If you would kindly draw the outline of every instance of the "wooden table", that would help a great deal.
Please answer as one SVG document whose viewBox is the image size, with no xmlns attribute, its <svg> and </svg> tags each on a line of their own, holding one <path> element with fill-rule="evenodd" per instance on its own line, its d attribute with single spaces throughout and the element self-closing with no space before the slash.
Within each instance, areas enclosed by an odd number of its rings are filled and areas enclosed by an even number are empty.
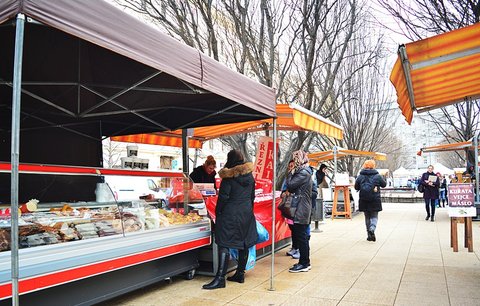
<svg viewBox="0 0 480 306">
<path fill-rule="evenodd" d="M 464 236 L 464 248 L 468 248 L 468 252 L 473 252 L 473 245 L 472 222 L 472 217 L 452 217 L 450 218 L 451 222 L 451 248 L 452 246 L 454 252 L 458 252 L 458 237 L 457 224 L 464 220 L 465 227 Z"/>
<path fill-rule="evenodd" d="M 333 220 L 336 216 L 343 216 L 346 218 L 351 219 L 351 210 L 349 186 L 348 185 L 346 186 L 335 186 L 334 189 L 334 195 L 331 216 Z M 338 203 L 338 195 L 341 190 L 343 191 L 344 197 L 344 211 L 338 211 L 337 207 Z"/>
</svg>

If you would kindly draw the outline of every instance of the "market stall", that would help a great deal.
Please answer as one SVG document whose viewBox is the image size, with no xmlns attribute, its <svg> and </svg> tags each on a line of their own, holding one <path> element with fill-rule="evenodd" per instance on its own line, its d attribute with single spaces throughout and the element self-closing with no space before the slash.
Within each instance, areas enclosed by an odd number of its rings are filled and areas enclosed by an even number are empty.
<svg viewBox="0 0 480 306">
<path fill-rule="evenodd" d="M 476 220 L 480 219 L 480 184 L 478 179 L 479 175 L 479 170 L 480 166 L 479 159 L 479 152 L 480 144 L 479 146 L 480 131 L 476 131 L 474 138 L 470 141 L 444 144 L 433 146 L 421 148 L 417 154 L 421 156 L 424 153 L 438 152 L 459 151 L 466 151 L 473 150 L 475 158 L 475 176 L 476 178 L 474 182 L 475 197 L 474 202 L 477 212 Z"/>
<path fill-rule="evenodd" d="M 194 269 L 198 265 L 195 254 L 199 247 L 210 244 L 210 223 L 199 220 L 190 224 L 176 225 L 174 229 L 159 228 L 128 235 L 123 220 L 126 210 L 140 209 L 130 202 L 124 206 L 120 203 L 100 204 L 93 191 L 107 170 L 102 168 L 102 139 L 111 136 L 181 129 L 275 117 L 274 91 L 232 71 L 194 49 L 183 45 L 103 1 L 82 2 L 62 0 L 9 0 L 0 2 L 0 102 L 0 160 L 7 163 L 0 176 L 1 203 L 10 209 L 7 226 L 11 231 L 9 249 L 0 254 L 5 259 L 0 267 L 0 300 L 17 305 L 60 304 L 67 300 L 80 304 L 93 304 L 173 275 Z M 34 194 L 47 211 L 58 209 L 61 216 L 45 215 L 43 221 L 56 224 L 62 218 L 69 218 L 59 229 L 80 231 L 77 227 L 87 230 L 83 236 L 96 239 L 80 239 L 63 243 L 53 243 L 57 237 L 43 233 L 52 232 L 50 226 L 30 235 L 19 231 L 19 204 L 28 201 Z M 165 175 L 158 173 L 128 171 L 112 175 Z M 39 242 L 40 246 L 18 249 L 22 237 L 27 237 L 27 244 Z M 148 224 L 131 219 L 129 223 L 139 228 Z M 99 231 L 113 233 L 107 236 L 95 238 Z M 122 229 L 113 230 L 113 224 L 120 224 Z M 42 223 L 32 217 L 28 223 Z M 44 189 L 34 189 L 39 183 Z M 101 223 L 98 216 L 105 217 Z"/>
<path fill-rule="evenodd" d="M 312 112 L 296 104 L 276 104 L 277 124 L 273 124 L 273 119 L 265 119 L 246 122 L 204 127 L 194 128 L 192 134 L 189 138 L 190 143 L 195 144 L 195 141 L 202 143 L 208 140 L 220 137 L 246 133 L 263 131 L 273 129 L 273 135 L 276 136 L 276 132 L 275 128 L 279 130 L 313 131 L 323 135 L 339 139 L 343 139 L 343 128 L 335 123 Z M 290 232 L 284 219 L 276 208 L 280 201 L 279 192 L 273 191 L 275 194 L 275 201 L 276 205 L 272 205 L 274 195 L 265 193 L 257 195 L 254 210 L 255 215 L 260 222 L 269 230 L 270 236 L 269 240 L 257 246 L 257 255 L 265 254 L 271 250 L 276 250 L 282 247 L 287 243 L 290 236 Z M 161 145 L 168 144 L 180 146 L 180 131 L 175 131 L 171 132 L 164 132 L 114 137 L 110 140 L 138 143 L 156 144 Z M 217 196 L 207 198 L 206 202 L 209 213 L 214 215 Z M 208 265 L 209 273 L 213 273 L 210 267 L 216 268 L 215 261 L 215 252 L 210 256 L 205 257 L 213 258 L 213 265 Z M 274 256 L 272 256 L 271 287 L 273 287 L 273 276 Z M 271 186 L 275 186 L 275 181 L 269 182 L 270 190 Z M 277 154 L 273 153 L 274 160 Z M 271 212 L 267 213 L 270 208 Z M 275 159 L 273 164 L 276 164 Z"/>
<path fill-rule="evenodd" d="M 312 166 L 317 166 L 323 162 L 333 160 L 334 164 L 334 171 L 332 180 L 336 186 L 336 177 L 338 176 L 337 169 L 337 160 L 340 159 L 350 157 L 367 157 L 372 158 L 376 160 L 386 160 L 386 154 L 378 152 L 363 151 L 346 149 L 335 146 L 332 150 L 313 152 L 308 154 L 309 159 Z M 358 211 L 358 193 L 354 190 L 350 190 L 349 194 L 353 197 L 352 209 L 354 211 Z M 335 185 L 333 189 L 329 189 L 330 193 L 335 192 Z M 332 195 L 328 198 L 335 199 L 335 194 L 330 194 Z M 348 176 L 347 178 L 347 182 L 344 184 L 351 185 L 348 181 Z M 341 200 L 344 196 L 339 196 Z M 327 207 L 327 211 L 330 209 Z"/>
</svg>

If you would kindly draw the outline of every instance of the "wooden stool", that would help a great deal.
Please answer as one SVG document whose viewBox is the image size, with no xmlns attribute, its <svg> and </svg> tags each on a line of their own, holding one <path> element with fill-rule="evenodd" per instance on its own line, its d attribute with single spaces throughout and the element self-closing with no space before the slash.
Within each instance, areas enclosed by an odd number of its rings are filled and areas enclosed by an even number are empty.
<svg viewBox="0 0 480 306">
<path fill-rule="evenodd" d="M 335 216 L 339 216 L 344 215 L 346 219 L 347 218 L 351 219 L 351 208 L 350 199 L 349 186 L 335 186 L 334 193 L 333 203 L 332 207 L 332 211 L 331 215 L 334 220 Z M 343 190 L 344 198 L 344 211 L 338 211 L 337 209 L 338 199 L 338 195 L 340 190 Z"/>
<path fill-rule="evenodd" d="M 464 243 L 464 248 L 468 248 L 468 252 L 473 252 L 473 246 L 472 223 L 472 217 L 452 217 L 451 219 L 450 217 L 451 223 L 451 248 L 452 246 L 454 252 L 458 252 L 458 244 L 457 225 L 461 219 L 465 224 Z"/>
</svg>

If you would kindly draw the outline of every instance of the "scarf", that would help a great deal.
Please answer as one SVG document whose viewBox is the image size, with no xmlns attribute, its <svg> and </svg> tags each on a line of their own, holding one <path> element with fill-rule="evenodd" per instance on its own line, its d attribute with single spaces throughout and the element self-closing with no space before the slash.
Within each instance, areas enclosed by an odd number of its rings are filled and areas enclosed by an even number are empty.
<svg viewBox="0 0 480 306">
<path fill-rule="evenodd" d="M 293 160 L 295 165 L 291 172 L 292 174 L 297 171 L 308 166 L 309 166 L 309 160 L 307 155 L 306 152 L 305 152 L 301 150 L 297 150 L 299 151 L 294 151 L 292 154 Z"/>
</svg>

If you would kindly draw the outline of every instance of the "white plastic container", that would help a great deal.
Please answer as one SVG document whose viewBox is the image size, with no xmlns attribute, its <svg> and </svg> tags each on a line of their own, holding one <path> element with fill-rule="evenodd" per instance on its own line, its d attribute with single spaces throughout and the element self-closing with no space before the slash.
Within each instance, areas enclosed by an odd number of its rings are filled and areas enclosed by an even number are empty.
<svg viewBox="0 0 480 306">
<path fill-rule="evenodd" d="M 133 165 L 133 169 L 142 169 L 142 163 L 143 159 L 136 157 L 132 157 Z"/>
<path fill-rule="evenodd" d="M 138 156 L 138 146 L 136 145 L 128 145 L 127 148 L 127 157 L 134 157 Z"/>
<path fill-rule="evenodd" d="M 133 167 L 133 158 L 131 157 L 121 157 L 121 164 L 122 168 L 127 169 L 132 169 Z"/>
<path fill-rule="evenodd" d="M 146 170 L 148 170 L 149 164 L 149 159 L 141 159 L 141 169 Z"/>
</svg>

